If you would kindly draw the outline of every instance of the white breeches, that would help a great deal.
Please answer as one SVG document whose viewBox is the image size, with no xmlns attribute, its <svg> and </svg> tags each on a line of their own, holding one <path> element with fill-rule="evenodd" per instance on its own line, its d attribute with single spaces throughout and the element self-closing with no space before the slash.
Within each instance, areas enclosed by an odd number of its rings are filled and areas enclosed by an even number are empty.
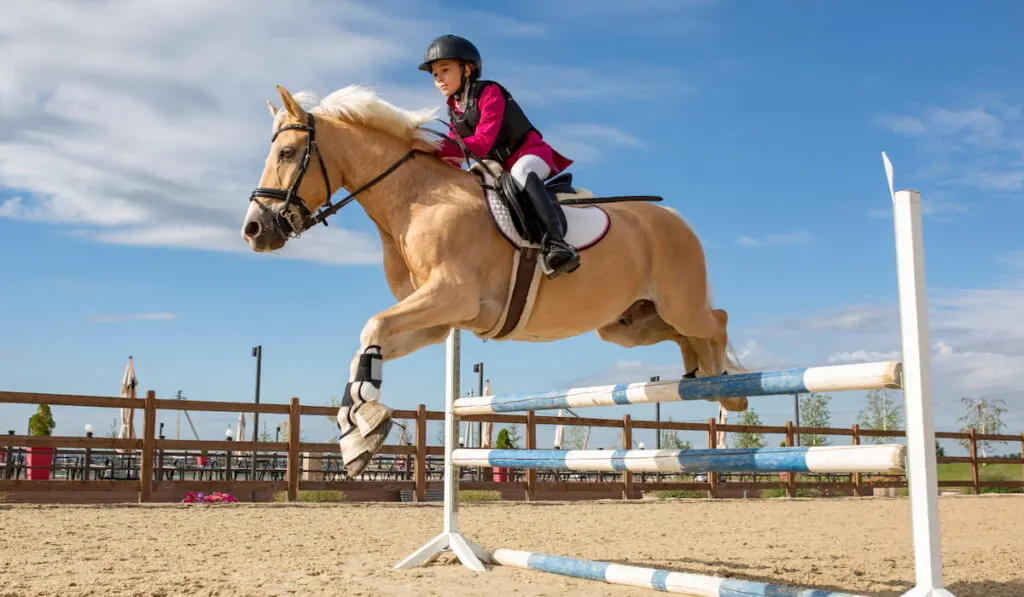
<svg viewBox="0 0 1024 597">
<path fill-rule="evenodd" d="M 510 170 L 510 175 L 517 184 L 520 189 L 524 188 L 526 179 L 530 172 L 536 173 L 540 180 L 544 181 L 550 176 L 551 172 L 550 168 L 544 160 L 537 156 L 527 154 L 518 159 Z"/>
</svg>

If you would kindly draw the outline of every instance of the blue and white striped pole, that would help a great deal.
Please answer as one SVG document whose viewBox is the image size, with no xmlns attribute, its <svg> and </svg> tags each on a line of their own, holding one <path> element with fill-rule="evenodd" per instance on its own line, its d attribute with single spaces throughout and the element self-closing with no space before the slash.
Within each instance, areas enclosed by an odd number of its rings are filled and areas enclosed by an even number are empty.
<svg viewBox="0 0 1024 597">
<path fill-rule="evenodd" d="M 632 383 L 569 389 L 565 390 L 493 396 L 461 398 L 455 401 L 454 410 L 458 416 L 481 414 L 504 413 L 556 409 L 669 402 L 685 400 L 714 400 L 731 397 L 764 396 L 814 392 L 833 392 L 890 388 L 900 388 L 901 364 L 898 360 L 878 362 L 802 368 L 786 370 L 697 378 L 683 378 L 676 380 Z"/>
<path fill-rule="evenodd" d="M 500 548 L 493 552 L 492 557 L 497 563 L 506 566 L 540 571 L 583 579 L 601 581 L 611 584 L 634 586 L 673 593 L 680 593 L 697 597 L 864 597 L 852 594 L 809 589 L 793 588 L 750 581 L 734 580 L 702 575 L 565 557 Z"/>
<path fill-rule="evenodd" d="M 733 472 L 879 473 L 900 474 L 904 472 L 905 447 L 900 444 L 854 446 L 788 447 L 749 449 L 641 450 L 569 450 L 455 449 L 452 457 L 455 465 L 469 467 L 506 467 L 532 469 L 549 469 L 606 472 L 624 471 L 658 473 Z"/>
</svg>

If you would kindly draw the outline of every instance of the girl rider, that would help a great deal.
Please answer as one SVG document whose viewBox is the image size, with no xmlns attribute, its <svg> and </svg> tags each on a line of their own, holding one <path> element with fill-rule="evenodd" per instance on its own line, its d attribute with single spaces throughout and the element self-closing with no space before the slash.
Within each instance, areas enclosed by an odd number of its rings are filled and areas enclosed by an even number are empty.
<svg viewBox="0 0 1024 597">
<path fill-rule="evenodd" d="M 518 104 L 504 87 L 495 82 L 481 79 L 482 59 L 476 47 L 466 39 L 453 35 L 444 35 L 435 39 L 426 50 L 424 60 L 419 69 L 431 73 L 436 87 L 446 97 L 450 122 L 455 131 L 448 132 L 451 138 L 457 133 L 469 151 L 479 158 L 493 159 L 502 165 L 530 201 L 545 232 L 541 252 L 548 278 L 574 271 L 579 265 L 579 256 L 575 248 L 565 242 L 554 198 L 546 190 L 543 181 L 567 168 L 572 162 L 552 148 L 527 118 Z M 463 157 L 462 150 L 453 142 L 446 140 L 437 151 L 425 141 L 414 140 L 413 149 L 432 153 L 450 163 L 458 163 Z"/>
</svg>

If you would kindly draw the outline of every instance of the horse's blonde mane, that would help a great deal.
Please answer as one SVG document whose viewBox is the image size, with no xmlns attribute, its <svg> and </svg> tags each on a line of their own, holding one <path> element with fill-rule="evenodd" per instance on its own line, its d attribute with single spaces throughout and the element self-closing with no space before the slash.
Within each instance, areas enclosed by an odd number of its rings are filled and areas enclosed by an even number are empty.
<svg viewBox="0 0 1024 597">
<path fill-rule="evenodd" d="M 436 135 L 426 132 L 422 127 L 437 115 L 438 108 L 429 108 L 417 110 L 409 110 L 398 107 L 382 99 L 371 88 L 354 84 L 336 90 L 321 99 L 312 91 L 300 91 L 292 96 L 304 110 L 355 124 L 361 124 L 392 135 L 404 140 L 410 140 L 415 137 L 437 146 L 441 141 Z M 282 109 L 277 114 L 274 120 L 274 127 L 279 127 L 287 111 Z"/>
</svg>

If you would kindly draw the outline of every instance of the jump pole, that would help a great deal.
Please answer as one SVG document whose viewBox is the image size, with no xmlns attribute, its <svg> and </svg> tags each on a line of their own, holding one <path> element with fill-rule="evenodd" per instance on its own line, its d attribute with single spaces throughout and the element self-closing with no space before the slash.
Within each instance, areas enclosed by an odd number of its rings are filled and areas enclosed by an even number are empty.
<svg viewBox="0 0 1024 597">
<path fill-rule="evenodd" d="M 750 581 L 736 580 L 697 574 L 566 557 L 509 549 L 499 548 L 494 551 L 493 558 L 499 565 L 533 570 L 613 584 L 632 586 L 698 597 L 865 597 L 862 595 L 782 586 Z"/>
<path fill-rule="evenodd" d="M 762 448 L 758 449 L 630 450 L 568 450 L 476 449 L 456 449 L 453 453 L 453 462 L 459 467 L 499 467 L 607 472 L 627 471 L 657 473 L 724 472 L 804 472 L 827 473 L 877 473 L 904 474 L 905 447 L 899 444 L 840 446 Z"/>
<path fill-rule="evenodd" d="M 458 416 L 603 406 L 619 406 L 676 401 L 713 400 L 735 396 L 772 396 L 797 393 L 854 391 L 881 388 L 898 389 L 901 366 L 899 361 L 876 362 L 801 368 L 795 369 L 659 381 L 652 381 L 505 395 L 461 398 L 456 400 L 454 407 Z"/>
</svg>

